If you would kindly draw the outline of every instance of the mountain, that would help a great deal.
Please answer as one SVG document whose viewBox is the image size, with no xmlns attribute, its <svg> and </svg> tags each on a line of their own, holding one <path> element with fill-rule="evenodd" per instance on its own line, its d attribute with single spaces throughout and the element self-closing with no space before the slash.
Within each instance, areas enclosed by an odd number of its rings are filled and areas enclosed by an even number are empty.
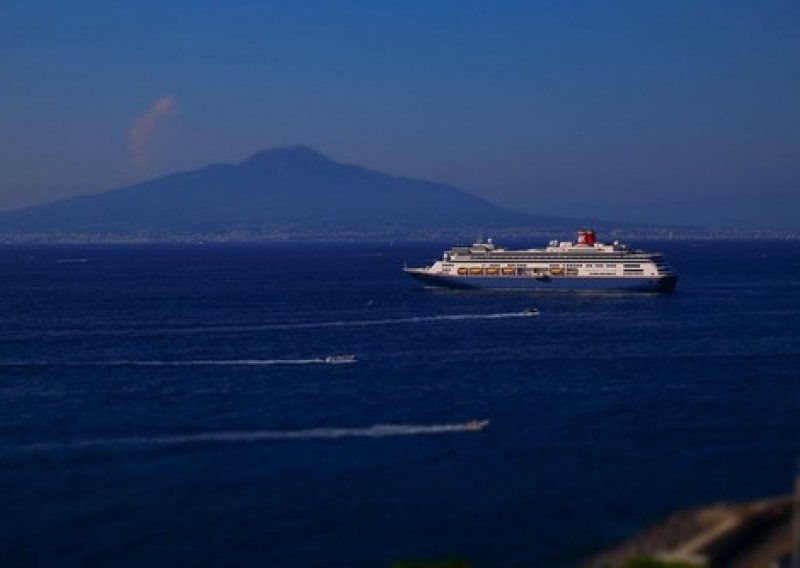
<svg viewBox="0 0 800 568">
<path fill-rule="evenodd" d="M 521 214 L 506 210 L 456 188 L 432 182 L 388 175 L 354 165 L 339 163 L 307 147 L 298 146 L 261 151 L 239 164 L 212 165 L 193 171 L 177 173 L 125 188 L 67 199 L 43 205 L 0 213 L 0 232 L 41 232 L 232 231 L 319 231 L 346 230 L 368 232 L 398 230 L 467 228 L 471 231 L 503 226 L 565 225 L 565 219 Z"/>
</svg>

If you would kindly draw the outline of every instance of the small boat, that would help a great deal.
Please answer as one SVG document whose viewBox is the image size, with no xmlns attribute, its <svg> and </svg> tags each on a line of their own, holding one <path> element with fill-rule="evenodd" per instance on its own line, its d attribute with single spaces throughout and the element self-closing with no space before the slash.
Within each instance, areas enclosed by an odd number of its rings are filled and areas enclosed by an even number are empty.
<svg viewBox="0 0 800 568">
<path fill-rule="evenodd" d="M 342 354 L 340 355 L 333 355 L 325 357 L 324 362 L 327 364 L 349 364 L 358 362 L 354 354 Z"/>
<path fill-rule="evenodd" d="M 488 420 L 472 420 L 464 424 L 465 429 L 469 431 L 478 431 L 482 430 L 489 425 L 490 421 Z"/>
<path fill-rule="evenodd" d="M 520 312 L 521 315 L 526 316 L 533 316 L 538 315 L 541 313 L 540 312 L 537 308 L 527 307 Z"/>
</svg>

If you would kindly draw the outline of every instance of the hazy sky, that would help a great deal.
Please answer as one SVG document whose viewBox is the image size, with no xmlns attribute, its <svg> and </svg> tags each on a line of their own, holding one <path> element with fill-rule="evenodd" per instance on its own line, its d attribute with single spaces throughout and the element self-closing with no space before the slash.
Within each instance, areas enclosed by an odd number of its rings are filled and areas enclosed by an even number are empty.
<svg viewBox="0 0 800 568">
<path fill-rule="evenodd" d="M 627 220 L 727 224 L 800 228 L 800 1 L 550 1 L 283 1 L 47 2 L 3 0 L 0 11 L 0 209 L 115 187 L 210 163 L 240 161 L 261 148 L 306 143 L 336 159 L 389 172 L 454 184 L 503 205 L 533 212 Z"/>
</svg>

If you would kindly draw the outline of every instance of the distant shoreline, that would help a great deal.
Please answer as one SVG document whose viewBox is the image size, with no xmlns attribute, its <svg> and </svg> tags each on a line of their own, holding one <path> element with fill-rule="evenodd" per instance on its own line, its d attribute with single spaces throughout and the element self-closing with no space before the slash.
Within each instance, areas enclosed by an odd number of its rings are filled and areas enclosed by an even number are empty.
<svg viewBox="0 0 800 568">
<path fill-rule="evenodd" d="M 278 231 L 274 232 L 240 231 L 198 232 L 184 231 L 152 231 L 118 232 L 64 232 L 0 233 L 0 244 L 142 244 L 267 243 L 312 243 L 319 242 L 352 243 L 388 242 L 395 243 L 414 243 L 447 241 L 466 242 L 482 233 L 499 241 L 514 241 L 527 240 L 534 244 L 543 244 L 553 239 L 572 238 L 572 233 L 561 228 L 541 229 L 509 228 L 482 231 L 478 229 L 420 230 L 399 232 L 341 231 Z M 600 240 L 608 241 L 621 240 L 630 241 L 653 240 L 663 241 L 710 240 L 800 240 L 800 230 L 687 229 L 646 228 L 609 230 L 600 228 L 599 233 Z"/>
</svg>

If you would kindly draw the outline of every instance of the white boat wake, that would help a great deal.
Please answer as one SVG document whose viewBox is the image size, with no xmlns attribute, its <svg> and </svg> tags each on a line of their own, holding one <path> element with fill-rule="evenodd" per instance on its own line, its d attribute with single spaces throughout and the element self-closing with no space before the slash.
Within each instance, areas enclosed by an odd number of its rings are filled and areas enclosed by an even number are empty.
<svg viewBox="0 0 800 568">
<path fill-rule="evenodd" d="M 528 311 L 510 312 L 486 314 L 459 314 L 380 319 L 364 320 L 344 320 L 321 322 L 293 323 L 262 324 L 235 326 L 227 326 L 223 328 L 215 327 L 189 329 L 185 330 L 190 332 L 239 331 L 281 330 L 290 329 L 305 329 L 378 326 L 407 324 L 448 321 L 490 320 L 529 317 L 538 313 Z M 176 329 L 171 331 L 180 331 Z"/>
<path fill-rule="evenodd" d="M 180 360 L 170 361 L 136 360 L 56 362 L 52 361 L 8 362 L 0 362 L 0 367 L 178 367 L 231 366 L 271 366 L 294 365 L 336 365 L 357 363 L 356 357 L 346 356 L 330 356 L 323 358 L 293 359 L 246 359 L 224 360 Z"/>
<path fill-rule="evenodd" d="M 136 329 L 84 330 L 48 330 L 41 332 L 45 335 L 58 337 L 81 336 L 104 336 L 147 337 L 155 335 L 183 335 L 281 330 L 293 330 L 382 326 L 454 321 L 485 320 L 498 320 L 530 317 L 539 315 L 539 311 L 527 308 L 521 311 L 484 314 L 459 314 L 361 320 L 344 320 L 313 322 L 264 323 L 235 325 L 201 325 L 194 327 L 151 328 Z"/>
<path fill-rule="evenodd" d="M 490 420 L 474 420 L 460 423 L 422 425 L 412 424 L 378 424 L 367 427 L 355 428 L 316 428 L 296 430 L 267 430 L 211 432 L 181 435 L 172 435 L 141 437 L 98 438 L 59 443 L 30 444 L 6 447 L 6 451 L 13 453 L 33 453 L 89 449 L 103 449 L 110 450 L 128 447 L 140 447 L 144 448 L 174 446 L 205 443 L 233 443 L 324 439 L 331 440 L 349 438 L 377 438 L 407 436 L 417 436 L 479 432 L 488 427 Z"/>
<path fill-rule="evenodd" d="M 458 314 L 446 315 L 424 316 L 401 318 L 396 318 L 373 320 L 348 320 L 327 322 L 288 324 L 277 324 L 273 327 L 277 329 L 282 328 L 313 327 L 336 327 L 402 324 L 445 321 L 483 320 L 502 319 L 528 317 L 533 314 L 528 312 L 522 311 L 520 312 L 510 312 L 486 314 Z"/>
</svg>

